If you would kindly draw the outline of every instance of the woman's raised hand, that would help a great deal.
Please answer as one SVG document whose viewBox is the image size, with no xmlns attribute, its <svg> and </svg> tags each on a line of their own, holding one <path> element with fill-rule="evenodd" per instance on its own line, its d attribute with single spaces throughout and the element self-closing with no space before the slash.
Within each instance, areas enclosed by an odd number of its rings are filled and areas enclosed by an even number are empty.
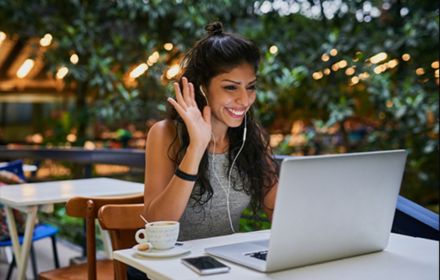
<svg viewBox="0 0 440 280">
<path fill-rule="evenodd" d="M 168 102 L 174 107 L 183 120 L 188 130 L 190 141 L 190 145 L 198 149 L 202 149 L 204 152 L 211 138 L 211 112 L 209 106 L 205 106 L 202 114 L 197 106 L 195 99 L 194 85 L 188 81 L 186 77 L 182 77 L 182 90 L 177 82 L 174 83 L 174 87 L 176 95 L 176 100 L 170 97 L 168 98 Z"/>
</svg>

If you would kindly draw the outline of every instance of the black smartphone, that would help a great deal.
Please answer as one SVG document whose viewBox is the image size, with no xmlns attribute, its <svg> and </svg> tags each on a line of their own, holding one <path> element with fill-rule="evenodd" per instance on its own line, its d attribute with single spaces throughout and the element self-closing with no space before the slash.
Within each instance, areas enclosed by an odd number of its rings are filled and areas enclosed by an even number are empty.
<svg viewBox="0 0 440 280">
<path fill-rule="evenodd" d="M 229 271 L 230 267 L 222 263 L 214 258 L 210 256 L 199 256 L 201 257 L 182 258 L 181 262 L 196 272 L 202 275 L 212 274 L 219 273 L 224 273 Z"/>
</svg>

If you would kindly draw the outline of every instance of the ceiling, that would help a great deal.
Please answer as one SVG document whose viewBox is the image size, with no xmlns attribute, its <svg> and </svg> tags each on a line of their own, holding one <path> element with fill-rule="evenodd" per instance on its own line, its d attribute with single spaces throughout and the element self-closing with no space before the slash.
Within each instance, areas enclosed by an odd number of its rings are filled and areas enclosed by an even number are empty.
<svg viewBox="0 0 440 280">
<path fill-rule="evenodd" d="M 56 79 L 49 73 L 47 65 L 44 64 L 43 56 L 46 48 L 43 39 L 35 39 L 25 40 L 17 38 L 12 38 L 0 31 L 0 102 L 24 102 L 28 103 L 39 102 L 50 102 L 55 101 L 61 97 L 69 95 L 65 87 L 62 79 Z"/>
</svg>

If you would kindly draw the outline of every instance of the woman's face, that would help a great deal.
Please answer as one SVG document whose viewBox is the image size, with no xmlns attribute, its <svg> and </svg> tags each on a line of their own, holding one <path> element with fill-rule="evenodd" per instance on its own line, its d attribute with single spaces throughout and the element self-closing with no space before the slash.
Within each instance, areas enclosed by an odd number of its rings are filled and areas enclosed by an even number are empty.
<svg viewBox="0 0 440 280">
<path fill-rule="evenodd" d="M 237 127 L 241 125 L 246 113 L 255 101 L 256 97 L 256 75 L 253 66 L 245 63 L 234 68 L 229 72 L 220 74 L 212 78 L 209 85 L 207 95 L 208 103 L 211 108 L 213 124 L 217 122 L 225 125 L 228 127 Z"/>
</svg>

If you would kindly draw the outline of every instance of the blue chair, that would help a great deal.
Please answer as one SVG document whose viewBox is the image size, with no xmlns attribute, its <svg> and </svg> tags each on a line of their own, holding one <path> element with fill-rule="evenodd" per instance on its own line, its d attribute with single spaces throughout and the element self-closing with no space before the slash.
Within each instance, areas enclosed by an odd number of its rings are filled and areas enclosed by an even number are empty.
<svg viewBox="0 0 440 280">
<path fill-rule="evenodd" d="M 51 238 L 54 258 L 54 263 L 56 268 L 59 268 L 59 262 L 58 253 L 56 247 L 56 239 L 55 235 L 60 231 L 55 227 L 50 225 L 44 224 L 40 224 L 35 226 L 32 241 L 37 241 L 41 239 L 49 237 Z M 38 280 L 38 273 L 33 244 L 31 246 L 31 261 L 34 278 Z M 6 279 L 10 279 L 13 269 L 16 264 L 15 259 L 15 255 L 9 267 Z M 9 239 L 10 240 L 0 241 L 0 247 L 11 247 L 13 242 Z M 19 236 L 19 241 L 21 245 L 23 241 L 23 236 Z"/>
<path fill-rule="evenodd" d="M 399 195 L 397 202 L 395 214 L 391 232 L 412 236 L 436 240 L 438 241 L 440 237 L 439 215 L 419 205 L 414 202 Z"/>
<path fill-rule="evenodd" d="M 56 244 L 56 234 L 60 231 L 56 227 L 46 224 L 40 224 L 36 225 L 33 233 L 32 242 L 45 238 L 51 238 L 53 254 L 54 258 L 54 264 L 56 268 L 59 268 L 59 259 Z M 7 171 L 13 173 L 22 180 L 25 181 L 25 178 L 23 170 L 23 163 L 20 159 L 12 162 L 8 163 L 8 165 L 0 167 L 0 171 Z M 37 264 L 35 258 L 34 247 L 32 243 L 30 253 L 31 257 L 31 261 L 34 278 L 38 280 L 38 273 Z M 9 280 L 12 274 L 13 269 L 16 264 L 15 255 L 9 267 L 6 279 Z M 0 240 L 0 247 L 12 247 L 12 242 L 10 239 Z M 19 239 L 20 244 L 22 244 L 24 236 L 20 234 Z M 1 223 L 7 222 L 0 220 L 0 224 Z M 1 206 L 0 204 L 0 211 L 2 211 Z"/>
</svg>

